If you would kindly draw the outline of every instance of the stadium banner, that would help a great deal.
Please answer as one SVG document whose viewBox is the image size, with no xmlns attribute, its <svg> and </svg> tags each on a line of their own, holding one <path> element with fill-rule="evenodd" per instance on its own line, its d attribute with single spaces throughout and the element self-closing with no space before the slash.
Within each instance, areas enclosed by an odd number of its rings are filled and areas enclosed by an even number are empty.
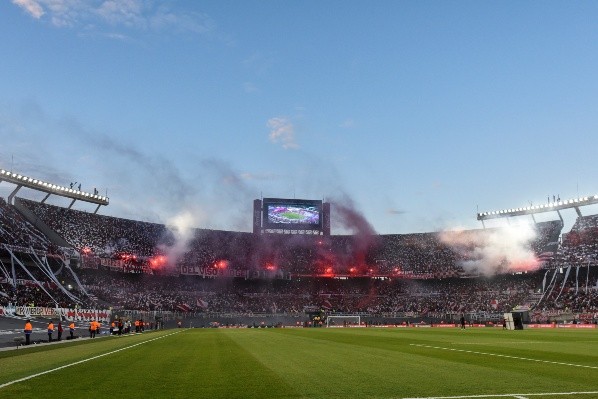
<svg viewBox="0 0 598 399">
<path fill-rule="evenodd" d="M 76 309 L 60 308 L 59 311 L 60 316 L 70 321 L 89 321 L 94 320 L 98 321 L 107 322 L 111 320 L 112 310 L 84 309 Z"/>
<path fill-rule="evenodd" d="M 566 328 L 585 329 L 591 329 L 596 328 L 596 325 L 594 324 L 557 324 L 557 328 Z"/>
<path fill-rule="evenodd" d="M 42 316 L 48 317 L 52 317 L 56 316 L 55 308 L 39 307 L 17 306 L 15 312 L 16 315 L 25 317 Z"/>
<path fill-rule="evenodd" d="M 529 323 L 528 328 L 555 328 L 555 324 L 551 323 L 545 323 L 543 324 L 530 324 Z"/>
<path fill-rule="evenodd" d="M 248 278 L 248 270 L 221 268 L 206 267 L 181 265 L 179 274 L 184 275 L 194 275 L 201 276 L 205 278 L 212 278 L 221 277 L 236 278 L 234 277 L 243 278 Z"/>
<path fill-rule="evenodd" d="M 16 308 L 14 304 L 10 303 L 8 305 L 4 306 L 0 306 L 0 315 L 10 316 L 14 316 Z"/>
<path fill-rule="evenodd" d="M 14 314 L 24 317 L 34 317 L 38 316 L 47 317 L 60 317 L 69 321 L 89 321 L 93 320 L 104 321 L 106 322 L 110 320 L 111 316 L 111 310 L 83 309 L 53 308 L 43 307 L 39 307 L 17 306 L 14 311 Z"/>
</svg>

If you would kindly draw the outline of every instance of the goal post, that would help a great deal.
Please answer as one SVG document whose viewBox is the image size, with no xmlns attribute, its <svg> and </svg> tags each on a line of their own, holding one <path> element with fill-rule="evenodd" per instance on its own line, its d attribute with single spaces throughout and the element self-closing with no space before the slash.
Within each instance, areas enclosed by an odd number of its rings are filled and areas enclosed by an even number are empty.
<svg viewBox="0 0 598 399">
<path fill-rule="evenodd" d="M 361 327 L 361 319 L 359 315 L 329 315 L 326 319 L 326 327 Z"/>
</svg>

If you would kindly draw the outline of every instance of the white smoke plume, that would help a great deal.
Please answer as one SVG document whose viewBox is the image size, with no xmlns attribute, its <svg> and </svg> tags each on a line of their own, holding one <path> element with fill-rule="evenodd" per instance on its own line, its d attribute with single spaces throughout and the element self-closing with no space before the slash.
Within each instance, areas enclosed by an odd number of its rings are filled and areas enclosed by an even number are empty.
<svg viewBox="0 0 598 399">
<path fill-rule="evenodd" d="M 530 245 L 536 237 L 537 233 L 532 225 L 527 225 L 510 226 L 494 229 L 476 230 L 446 231 L 439 233 L 440 240 L 451 248 L 458 256 L 457 262 L 463 267 L 465 272 L 472 274 L 480 274 L 488 276 L 504 273 L 535 270 L 540 267 L 540 263 L 537 259 Z"/>
<path fill-rule="evenodd" d="M 174 245 L 170 246 L 162 246 L 161 249 L 167 257 L 167 266 L 173 268 L 186 252 L 188 252 L 191 241 L 195 238 L 196 226 L 200 226 L 204 216 L 198 208 L 183 208 L 180 212 L 172 217 L 167 221 L 166 226 L 173 236 L 174 240 Z"/>
</svg>

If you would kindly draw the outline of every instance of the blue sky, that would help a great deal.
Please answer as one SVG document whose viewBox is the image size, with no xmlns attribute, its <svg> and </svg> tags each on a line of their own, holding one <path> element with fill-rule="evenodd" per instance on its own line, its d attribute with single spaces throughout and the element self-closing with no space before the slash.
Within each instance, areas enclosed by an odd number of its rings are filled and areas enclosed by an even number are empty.
<svg viewBox="0 0 598 399">
<path fill-rule="evenodd" d="M 475 212 L 539 204 L 552 194 L 567 198 L 598 193 L 596 160 L 598 117 L 598 3 L 594 2 L 260 1 L 13 0 L 0 2 L 0 166 L 59 184 L 82 182 L 82 189 L 106 191 L 112 203 L 101 213 L 164 223 L 185 209 L 200 213 L 198 227 L 250 231 L 252 200 L 261 196 L 324 199 L 346 202 L 362 213 L 378 233 L 424 232 L 457 227 L 480 227 Z M 12 187 L 2 182 L 0 192 L 4 197 Z M 333 223 L 333 234 L 344 231 Z M 69 202 L 54 198 L 54 203 L 63 205 Z M 555 213 L 538 218 L 556 219 Z M 40 194 L 24 192 L 36 200 Z"/>
</svg>

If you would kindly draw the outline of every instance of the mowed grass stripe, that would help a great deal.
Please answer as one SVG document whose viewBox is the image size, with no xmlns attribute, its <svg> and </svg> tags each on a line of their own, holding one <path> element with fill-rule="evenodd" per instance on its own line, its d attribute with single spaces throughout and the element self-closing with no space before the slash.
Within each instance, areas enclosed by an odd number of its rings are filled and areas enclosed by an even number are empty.
<svg viewBox="0 0 598 399">
<path fill-rule="evenodd" d="M 341 342 L 354 343 L 353 336 L 357 335 L 372 338 L 359 341 L 363 345 L 384 348 L 407 343 L 414 345 L 447 346 L 474 351 L 486 352 L 490 351 L 507 356 L 527 357 L 556 363 L 563 362 L 564 356 L 573 359 L 572 363 L 593 367 L 598 364 L 598 354 L 595 350 L 598 346 L 598 335 L 595 331 L 587 330 L 576 331 L 570 330 L 545 331 L 539 330 L 513 331 L 505 331 L 494 329 L 474 329 L 463 331 L 456 329 L 384 329 L 370 328 L 368 329 L 336 329 L 334 334 L 325 334 L 320 338 Z M 525 338 L 531 342 L 527 345 L 523 344 Z M 311 334 L 314 339 L 318 335 Z M 285 330 L 286 334 L 291 331 Z M 514 344 L 510 345 L 511 340 Z"/>
<path fill-rule="evenodd" d="M 513 385 L 532 393 L 542 386 L 545 392 L 587 390 L 595 387 L 594 380 L 598 374 L 594 371 L 564 370 L 559 367 L 533 367 L 515 359 L 501 359 L 497 361 L 465 353 L 441 353 L 408 345 L 415 340 L 410 335 L 419 335 L 420 331 L 409 331 L 365 329 L 289 330 L 261 330 L 261 336 L 242 334 L 229 329 L 228 333 L 240 344 L 260 358 L 292 385 L 305 385 L 309 380 L 334 381 L 334 383 L 315 391 L 306 388 L 306 396 L 313 397 L 324 394 L 328 397 L 343 397 L 343 392 L 338 392 L 341 387 L 351 388 L 351 397 L 390 397 L 452 395 L 467 393 L 482 393 L 513 392 Z M 424 333 L 428 337 L 445 334 L 437 330 L 433 334 Z"/>
<path fill-rule="evenodd" d="M 171 334 L 174 330 L 165 330 L 141 334 L 118 337 L 104 337 L 91 340 L 79 340 L 53 345 L 37 345 L 18 350 L 0 352 L 0 385 L 11 381 L 58 367 L 71 364 L 75 362 L 109 352 L 155 338 Z"/>
<path fill-rule="evenodd" d="M 188 331 L 166 339 L 130 349 L 78 365 L 74 370 L 63 370 L 10 386 L 0 391 L 0 397 L 39 398 L 39 393 L 43 392 L 44 396 L 63 395 L 67 392 L 82 395 L 89 393 L 108 394 L 112 392 L 120 397 L 151 396 L 173 398 L 205 397 L 214 398 L 225 398 L 264 397 L 272 391 L 277 392 L 284 397 L 289 388 L 282 380 L 274 378 L 263 379 L 263 375 L 269 375 L 257 362 L 223 334 L 219 334 L 216 330 L 202 330 L 202 334 L 198 335 Z M 294 392 L 290 392 L 287 397 L 298 397 Z"/>
</svg>

